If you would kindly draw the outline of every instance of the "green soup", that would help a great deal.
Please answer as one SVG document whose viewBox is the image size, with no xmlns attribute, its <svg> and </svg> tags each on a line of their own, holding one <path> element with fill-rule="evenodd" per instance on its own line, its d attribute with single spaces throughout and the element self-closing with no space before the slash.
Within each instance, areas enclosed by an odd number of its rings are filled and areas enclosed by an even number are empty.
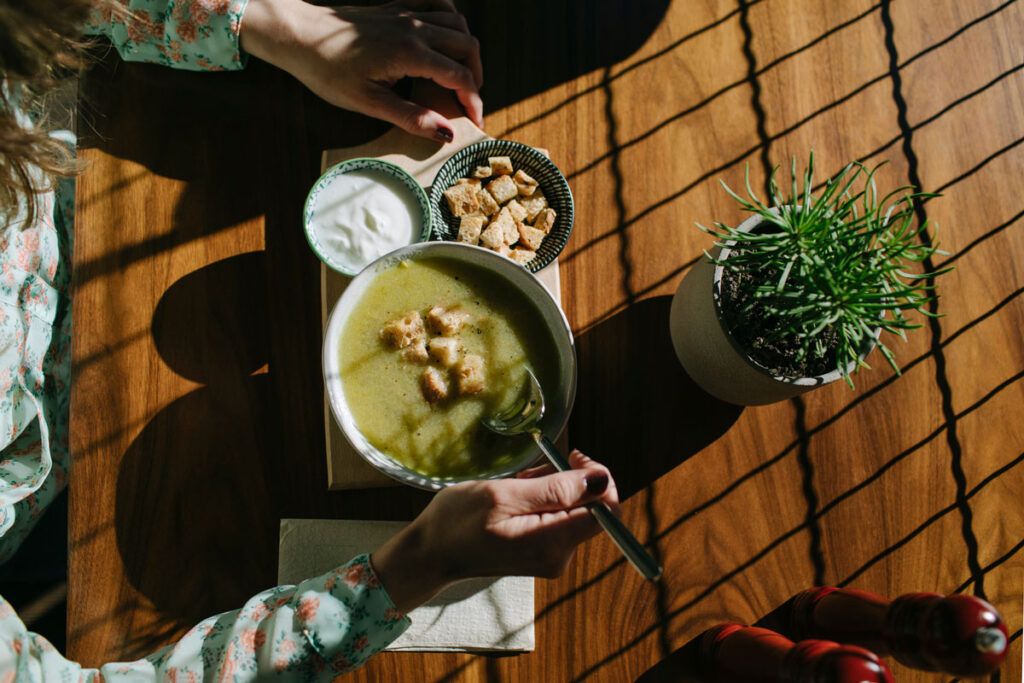
<svg viewBox="0 0 1024 683">
<path fill-rule="evenodd" d="M 433 478 L 456 478 L 478 476 L 507 467 L 534 446 L 529 436 L 501 437 L 481 426 L 480 419 L 515 402 L 525 387 L 527 367 L 532 369 L 544 387 L 558 386 L 559 372 L 554 340 L 533 303 L 512 285 L 484 267 L 441 257 L 407 260 L 377 275 L 353 310 L 343 329 L 340 348 L 341 383 L 355 423 L 368 442 L 406 467 Z M 476 354 L 484 359 L 486 383 L 482 393 L 465 396 L 456 395 L 432 404 L 424 399 L 419 378 L 428 364 L 443 370 L 437 363 L 417 364 L 408 361 L 382 341 L 379 333 L 384 324 L 410 311 L 425 313 L 434 306 L 459 309 L 471 315 L 459 334 L 464 354 Z"/>
</svg>

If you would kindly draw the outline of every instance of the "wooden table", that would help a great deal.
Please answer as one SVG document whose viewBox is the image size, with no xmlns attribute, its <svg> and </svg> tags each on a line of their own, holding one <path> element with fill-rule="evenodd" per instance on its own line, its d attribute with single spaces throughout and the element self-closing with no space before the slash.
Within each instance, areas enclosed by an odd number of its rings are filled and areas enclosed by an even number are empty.
<svg viewBox="0 0 1024 683">
<path fill-rule="evenodd" d="M 1024 125 L 1024 3 L 990 0 L 914 2 L 743 0 L 542 4 L 531 1 L 475 6 L 469 18 L 484 47 L 489 133 L 546 147 L 569 178 L 577 201 L 576 230 L 561 260 L 566 312 L 578 337 L 581 382 L 569 439 L 612 466 L 625 497 L 626 521 L 655 547 L 667 571 L 662 585 L 644 585 L 604 537 L 588 543 L 562 579 L 537 583 L 537 652 L 505 658 L 449 654 L 379 656 L 355 677 L 362 680 L 632 681 L 709 626 L 727 619 L 752 623 L 798 590 L 817 583 L 857 586 L 891 596 L 910 591 L 966 591 L 985 596 L 1001 610 L 1015 636 L 1003 680 L 1020 673 L 1024 459 L 1024 241 L 1022 186 Z M 239 75 L 195 75 L 113 60 L 98 66 L 85 84 L 84 172 L 79 185 L 75 256 L 69 652 L 85 664 L 138 656 L 179 636 L 190 624 L 274 583 L 278 520 L 283 517 L 411 518 L 428 500 L 407 489 L 328 493 L 325 483 L 317 264 L 301 233 L 300 210 L 323 149 L 371 140 L 384 126 L 325 106 L 280 72 L 256 63 Z M 895 379 L 878 357 L 852 391 L 839 382 L 796 401 L 743 410 L 711 401 L 684 375 L 671 350 L 666 324 L 670 294 L 709 241 L 692 223 L 741 218 L 715 180 L 739 183 L 746 163 L 759 184 L 767 166 L 805 158 L 810 147 L 827 173 L 854 158 L 891 161 L 883 183 L 919 182 L 946 195 L 925 207 L 956 270 L 942 279 L 941 319 L 895 347 L 905 375 Z M 899 681 L 944 680 L 893 666 Z"/>
</svg>

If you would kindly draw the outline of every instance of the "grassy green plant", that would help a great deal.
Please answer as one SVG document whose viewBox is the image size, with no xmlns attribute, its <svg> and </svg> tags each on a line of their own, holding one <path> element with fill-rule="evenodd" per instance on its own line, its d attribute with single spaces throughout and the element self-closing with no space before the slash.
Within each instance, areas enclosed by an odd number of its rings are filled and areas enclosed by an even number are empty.
<svg viewBox="0 0 1024 683">
<path fill-rule="evenodd" d="M 814 193 L 814 159 L 813 152 L 801 177 L 794 157 L 791 166 L 789 196 L 783 196 L 772 172 L 767 203 L 762 202 L 750 187 L 749 167 L 745 176 L 747 198 L 741 197 L 722 182 L 727 192 L 746 210 L 761 217 L 762 223 L 753 231 L 744 231 L 716 222 L 713 228 L 698 226 L 715 237 L 717 246 L 730 249 L 710 259 L 730 273 L 740 292 L 733 300 L 740 302 L 734 314 L 745 323 L 756 318 L 761 342 L 790 347 L 798 363 L 834 366 L 852 387 L 850 368 L 868 367 L 861 356 L 879 330 L 905 338 L 905 330 L 922 326 L 908 320 L 905 313 L 913 310 L 930 317 L 927 305 L 935 298 L 934 278 L 950 268 L 924 273 L 911 271 L 938 250 L 927 237 L 927 224 L 915 225 L 915 204 L 935 195 L 904 186 L 879 196 L 874 177 L 879 166 L 869 169 L 858 161 L 850 164 L 826 182 L 818 194 Z M 879 337 L 877 347 L 898 375 L 900 370 L 889 347 Z"/>
</svg>

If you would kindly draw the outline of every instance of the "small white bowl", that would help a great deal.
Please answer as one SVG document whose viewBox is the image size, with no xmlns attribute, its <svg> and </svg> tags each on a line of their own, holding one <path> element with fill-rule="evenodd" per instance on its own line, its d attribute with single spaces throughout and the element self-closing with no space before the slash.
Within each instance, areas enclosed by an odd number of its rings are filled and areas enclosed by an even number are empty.
<svg viewBox="0 0 1024 683">
<path fill-rule="evenodd" d="M 314 184 L 307 196 L 303 211 L 303 226 L 307 241 L 313 251 L 324 264 L 343 275 L 350 277 L 356 276 L 359 270 L 353 270 L 338 262 L 320 242 L 317 233 L 311 228 L 311 220 L 316 208 L 318 195 L 337 177 L 354 171 L 369 170 L 394 178 L 404 185 L 415 200 L 420 210 L 421 229 L 417 239 L 418 243 L 430 240 L 432 221 L 432 215 L 426 193 L 413 176 L 397 165 L 374 158 L 353 158 L 339 163 L 327 169 Z"/>
<path fill-rule="evenodd" d="M 451 242 L 424 242 L 401 248 L 372 262 L 354 278 L 334 306 L 326 327 L 323 348 L 323 368 L 325 385 L 332 413 L 347 441 L 371 465 L 385 474 L 404 483 L 426 490 L 438 490 L 460 481 L 476 479 L 496 479 L 510 476 L 537 461 L 541 453 L 530 450 L 517 461 L 502 469 L 476 476 L 457 478 L 433 478 L 405 467 L 369 443 L 357 427 L 348 405 L 341 381 L 339 344 L 343 328 L 351 313 L 378 274 L 407 259 L 441 257 L 491 269 L 533 302 L 555 342 L 559 366 L 559 382 L 557 387 L 544 386 L 548 410 L 542 422 L 543 432 L 553 440 L 565 429 L 575 399 L 577 368 L 573 336 L 566 317 L 543 284 L 527 271 L 508 259 L 484 248 Z"/>
</svg>

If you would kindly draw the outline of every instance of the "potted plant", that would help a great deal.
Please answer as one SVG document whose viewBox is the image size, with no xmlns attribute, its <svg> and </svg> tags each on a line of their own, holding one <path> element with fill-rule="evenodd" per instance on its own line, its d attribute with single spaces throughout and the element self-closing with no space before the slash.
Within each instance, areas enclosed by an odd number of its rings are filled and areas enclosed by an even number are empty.
<svg viewBox="0 0 1024 683">
<path fill-rule="evenodd" d="M 697 226 L 716 238 L 715 249 L 691 269 L 674 296 L 671 312 L 671 334 L 676 353 L 690 376 L 709 393 L 728 402 L 744 405 L 761 404 L 789 398 L 843 377 L 852 388 L 851 374 L 867 364 L 864 357 L 876 346 L 898 375 L 899 369 L 881 333 L 904 336 L 905 330 L 921 326 L 909 321 L 904 313 L 913 310 L 932 316 L 925 306 L 934 299 L 933 278 L 949 269 L 928 273 L 913 273 L 913 268 L 937 251 L 927 238 L 927 224 L 915 225 L 915 205 L 931 195 L 903 186 L 883 196 L 877 193 L 875 171 L 856 161 L 848 165 L 814 194 L 813 153 L 801 178 L 793 159 L 789 197 L 784 197 L 771 173 L 768 202 L 762 203 L 751 188 L 748 168 L 745 198 L 722 186 L 751 216 L 734 228 L 717 222 L 714 229 Z"/>
</svg>

